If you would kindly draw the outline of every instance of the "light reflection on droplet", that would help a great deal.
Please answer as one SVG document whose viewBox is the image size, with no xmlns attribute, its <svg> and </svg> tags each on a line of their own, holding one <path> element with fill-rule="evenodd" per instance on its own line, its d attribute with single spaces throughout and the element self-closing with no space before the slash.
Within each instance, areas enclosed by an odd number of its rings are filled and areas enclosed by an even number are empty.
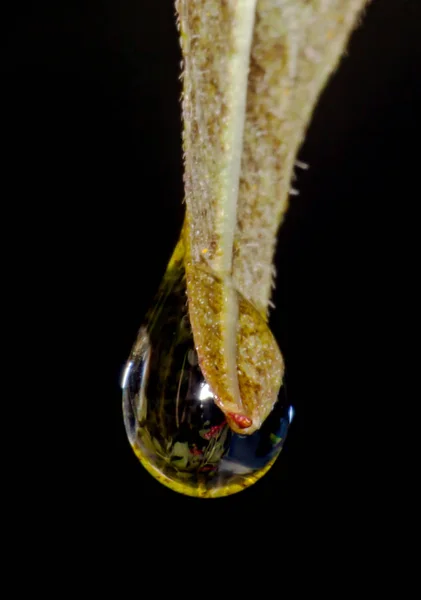
<svg viewBox="0 0 421 600">
<path fill-rule="evenodd" d="M 122 379 L 121 386 L 123 390 L 125 389 L 130 372 L 131 368 L 133 365 L 133 361 L 129 361 L 126 366 L 124 372 Z"/>
<path fill-rule="evenodd" d="M 214 397 L 209 385 L 206 383 L 202 384 L 202 385 L 200 389 L 199 396 L 199 400 L 202 401 L 212 400 Z"/>
</svg>

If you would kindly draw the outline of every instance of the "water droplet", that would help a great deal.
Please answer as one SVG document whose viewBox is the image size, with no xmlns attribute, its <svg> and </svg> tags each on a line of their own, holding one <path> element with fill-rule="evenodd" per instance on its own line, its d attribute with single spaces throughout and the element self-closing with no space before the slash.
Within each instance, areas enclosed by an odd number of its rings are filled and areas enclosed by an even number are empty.
<svg viewBox="0 0 421 600">
<path fill-rule="evenodd" d="M 210 498 L 230 495 L 250 486 L 267 472 L 281 451 L 294 412 L 287 401 L 284 385 L 281 388 L 277 402 L 259 430 L 251 435 L 240 435 L 232 432 L 225 420 L 225 416 L 214 402 L 213 394 L 200 369 L 194 344 L 187 308 L 185 276 L 181 261 L 172 265 L 166 272 L 153 307 L 140 331 L 124 370 L 122 381 L 124 422 L 129 442 L 143 466 L 159 481 L 173 490 L 187 495 Z"/>
</svg>

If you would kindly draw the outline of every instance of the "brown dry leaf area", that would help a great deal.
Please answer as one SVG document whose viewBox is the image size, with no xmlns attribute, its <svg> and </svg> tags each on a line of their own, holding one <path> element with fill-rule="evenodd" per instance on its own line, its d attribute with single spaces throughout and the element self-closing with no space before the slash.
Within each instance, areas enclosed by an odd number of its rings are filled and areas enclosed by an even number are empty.
<svg viewBox="0 0 421 600">
<path fill-rule="evenodd" d="M 232 430 L 242 434 L 250 434 L 258 430 L 271 411 L 277 399 L 284 372 L 284 362 L 276 341 L 268 326 L 256 309 L 233 289 L 232 299 L 234 306 L 227 302 L 227 287 L 225 283 L 206 270 L 187 263 L 186 272 L 189 301 L 190 318 L 201 369 L 215 396 L 215 401 L 224 413 Z M 230 329 L 229 321 L 232 315 L 239 314 L 234 323 L 234 333 Z M 235 344 L 226 343 L 226 339 L 233 334 Z"/>
<path fill-rule="evenodd" d="M 202 370 L 233 430 L 242 433 L 251 433 L 259 428 L 272 409 L 282 382 L 284 367 L 282 355 L 266 323 L 274 281 L 273 259 L 279 227 L 283 220 L 290 196 L 296 193 L 291 187 L 296 157 L 320 94 L 333 71 L 337 68 L 353 30 L 358 24 L 368 0 L 176 0 L 183 61 L 183 136 L 186 213 L 184 236 L 187 251 L 186 270 L 190 320 Z"/>
<path fill-rule="evenodd" d="M 259 428 L 271 411 L 276 400 L 282 383 L 284 372 L 284 361 L 276 341 L 267 324 L 253 306 L 243 298 L 239 296 L 239 315 L 237 341 L 237 364 L 240 394 L 247 414 L 251 415 L 252 425 L 249 429 L 245 429 L 242 433 L 251 433 Z"/>
<path fill-rule="evenodd" d="M 189 231 L 192 259 L 198 263 L 203 249 L 207 249 L 208 262 L 216 272 L 229 266 L 236 288 L 263 313 L 267 314 L 273 283 L 273 260 L 278 230 L 284 218 L 290 197 L 295 158 L 304 138 L 313 111 L 322 90 L 344 54 L 350 36 L 362 17 L 367 0 L 223 0 L 177 0 L 183 62 L 183 95 L 182 99 L 185 197 L 191 224 Z"/>
</svg>

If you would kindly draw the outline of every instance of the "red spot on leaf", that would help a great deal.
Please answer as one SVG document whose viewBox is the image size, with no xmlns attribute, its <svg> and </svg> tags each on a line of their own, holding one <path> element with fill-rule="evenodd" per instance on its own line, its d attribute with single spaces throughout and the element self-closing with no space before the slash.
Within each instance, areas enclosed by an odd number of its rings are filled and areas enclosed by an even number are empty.
<svg viewBox="0 0 421 600">
<path fill-rule="evenodd" d="M 219 433 L 221 429 L 225 426 L 226 422 L 227 421 L 223 421 L 221 424 L 211 427 L 209 431 L 204 434 L 203 435 L 204 438 L 209 440 L 210 439 Z"/>
<path fill-rule="evenodd" d="M 205 465 L 199 469 L 199 472 L 205 472 L 212 471 L 216 470 L 217 467 L 213 465 Z"/>
<path fill-rule="evenodd" d="M 190 449 L 191 454 L 193 454 L 195 456 L 203 455 L 203 454 L 202 450 L 201 450 L 195 446 L 194 447 Z"/>
<path fill-rule="evenodd" d="M 246 429 L 252 425 L 252 420 L 248 417 L 244 415 L 237 413 L 228 413 L 230 418 L 234 421 L 237 426 L 242 429 Z"/>
</svg>

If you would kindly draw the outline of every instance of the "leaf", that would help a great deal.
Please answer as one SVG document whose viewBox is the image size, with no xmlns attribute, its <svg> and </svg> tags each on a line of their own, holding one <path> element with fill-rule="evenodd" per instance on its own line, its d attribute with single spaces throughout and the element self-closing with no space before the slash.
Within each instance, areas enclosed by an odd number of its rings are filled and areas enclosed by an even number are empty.
<svg viewBox="0 0 421 600">
<path fill-rule="evenodd" d="M 182 457 L 187 459 L 188 461 L 189 455 L 189 450 L 187 442 L 182 443 L 178 441 L 174 445 L 172 451 L 172 456 L 175 457 Z"/>
<path fill-rule="evenodd" d="M 275 340 L 266 326 L 274 275 L 271 262 L 278 229 L 288 205 L 294 161 L 320 94 L 336 67 L 367 0 L 290 0 L 263 2 L 208 1 L 209 10 L 203 11 L 204 2 L 180 0 L 177 5 L 183 63 L 183 133 L 185 197 L 187 216 L 185 223 L 186 269 L 190 320 L 202 371 L 230 425 L 236 433 L 249 435 L 260 428 L 276 402 L 284 371 L 283 360 Z M 222 283 L 200 281 L 200 272 L 205 262 L 217 274 L 233 274 L 233 287 L 225 277 Z M 232 296 L 232 287 L 238 290 L 250 304 L 238 310 Z M 232 333 L 237 311 L 239 315 L 236 340 Z M 249 243 L 258 236 L 260 243 Z M 285 60 L 279 60 L 280 50 Z"/>
<path fill-rule="evenodd" d="M 270 442 L 274 445 L 275 445 L 282 441 L 282 437 L 279 437 L 273 434 L 270 434 Z"/>
<path fill-rule="evenodd" d="M 157 439 L 156 438 L 152 438 L 152 441 L 155 447 L 161 454 L 165 454 L 165 453 L 161 445 Z"/>
<path fill-rule="evenodd" d="M 183 469 L 187 467 L 188 461 L 187 457 L 174 457 L 176 458 L 172 458 L 171 463 L 175 466 Z"/>
</svg>

